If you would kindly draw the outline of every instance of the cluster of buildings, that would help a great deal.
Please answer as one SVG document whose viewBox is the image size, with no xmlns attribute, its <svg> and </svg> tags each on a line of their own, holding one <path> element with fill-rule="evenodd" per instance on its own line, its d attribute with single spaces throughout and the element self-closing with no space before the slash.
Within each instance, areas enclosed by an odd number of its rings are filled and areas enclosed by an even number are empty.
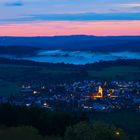
<svg viewBox="0 0 140 140">
<path fill-rule="evenodd" d="M 14 96 L 15 95 L 12 95 L 8 98 L 1 97 L 0 99 L 0 103 L 4 103 L 9 102 L 10 104 L 30 107 L 35 106 L 49 110 L 54 111 L 81 111 L 79 110 L 86 111 L 98 111 L 109 112 L 111 111 L 124 109 L 128 110 L 128 109 L 140 111 L 140 81 L 91 81 L 86 80 L 84 81 L 80 81 L 71 83 L 67 83 L 57 84 L 52 86 L 40 85 L 42 86 L 30 85 L 22 85 L 21 89 L 18 95 Z"/>
</svg>

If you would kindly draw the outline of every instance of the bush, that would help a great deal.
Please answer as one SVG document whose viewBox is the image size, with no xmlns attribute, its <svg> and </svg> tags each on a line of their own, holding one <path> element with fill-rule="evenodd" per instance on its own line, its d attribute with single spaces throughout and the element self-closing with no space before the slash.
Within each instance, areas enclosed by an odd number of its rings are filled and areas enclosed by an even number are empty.
<svg viewBox="0 0 140 140">
<path fill-rule="evenodd" d="M 68 127 L 66 130 L 64 138 L 64 140 L 128 140 L 128 138 L 125 133 L 124 133 L 122 129 L 119 129 L 114 126 L 109 125 L 104 123 L 98 122 L 94 123 L 94 125 L 90 126 L 86 123 L 84 122 L 77 124 L 72 127 Z"/>
</svg>

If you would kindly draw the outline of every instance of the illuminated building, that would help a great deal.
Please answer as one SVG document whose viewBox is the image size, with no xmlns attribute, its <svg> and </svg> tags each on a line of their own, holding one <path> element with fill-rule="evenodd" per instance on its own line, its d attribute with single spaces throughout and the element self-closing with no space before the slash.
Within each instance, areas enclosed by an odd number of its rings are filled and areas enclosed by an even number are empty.
<svg viewBox="0 0 140 140">
<path fill-rule="evenodd" d="M 99 86 L 98 91 L 98 96 L 103 97 L 103 90 L 101 86 Z"/>
<path fill-rule="evenodd" d="M 46 102 L 42 105 L 48 107 L 48 104 Z"/>
<path fill-rule="evenodd" d="M 115 90 L 114 89 L 110 89 L 106 91 L 108 92 L 107 97 L 112 98 L 117 98 L 119 96 L 115 94 Z"/>
<path fill-rule="evenodd" d="M 37 94 L 37 91 L 33 91 L 33 94 Z"/>
<path fill-rule="evenodd" d="M 103 98 L 103 90 L 101 86 L 98 87 L 98 92 L 93 94 L 91 97 L 92 99 L 96 99 Z"/>
</svg>

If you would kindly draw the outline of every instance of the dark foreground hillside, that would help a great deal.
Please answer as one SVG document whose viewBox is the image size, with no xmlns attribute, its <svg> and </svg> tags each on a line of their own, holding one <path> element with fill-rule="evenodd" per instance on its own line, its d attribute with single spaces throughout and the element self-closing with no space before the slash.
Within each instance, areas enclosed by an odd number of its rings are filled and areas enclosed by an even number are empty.
<svg viewBox="0 0 140 140">
<path fill-rule="evenodd" d="M 36 108 L 23 108 L 14 106 L 6 105 L 2 105 L 0 108 L 1 117 L 0 115 L 0 139 L 3 140 L 63 140 L 61 139 L 68 140 L 139 140 L 140 137 L 139 132 L 140 118 L 140 114 L 132 111 L 128 111 L 107 113 L 94 113 L 90 114 L 79 112 L 72 112 L 68 113 L 64 112 L 50 112 Z"/>
</svg>

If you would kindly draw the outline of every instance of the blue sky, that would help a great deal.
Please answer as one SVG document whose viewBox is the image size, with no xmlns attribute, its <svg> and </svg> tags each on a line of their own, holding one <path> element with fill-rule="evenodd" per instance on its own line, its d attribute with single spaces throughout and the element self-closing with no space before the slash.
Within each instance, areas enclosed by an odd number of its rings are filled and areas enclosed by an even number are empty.
<svg viewBox="0 0 140 140">
<path fill-rule="evenodd" d="M 0 0 L 0 23 L 10 23 L 27 22 L 45 20 L 124 20 L 140 20 L 140 0 Z"/>
<path fill-rule="evenodd" d="M 133 35 L 140 35 L 140 0 L 0 0 L 0 36 L 43 36 L 66 35 L 75 35 L 79 34 L 92 35 L 102 36 Z"/>
</svg>

